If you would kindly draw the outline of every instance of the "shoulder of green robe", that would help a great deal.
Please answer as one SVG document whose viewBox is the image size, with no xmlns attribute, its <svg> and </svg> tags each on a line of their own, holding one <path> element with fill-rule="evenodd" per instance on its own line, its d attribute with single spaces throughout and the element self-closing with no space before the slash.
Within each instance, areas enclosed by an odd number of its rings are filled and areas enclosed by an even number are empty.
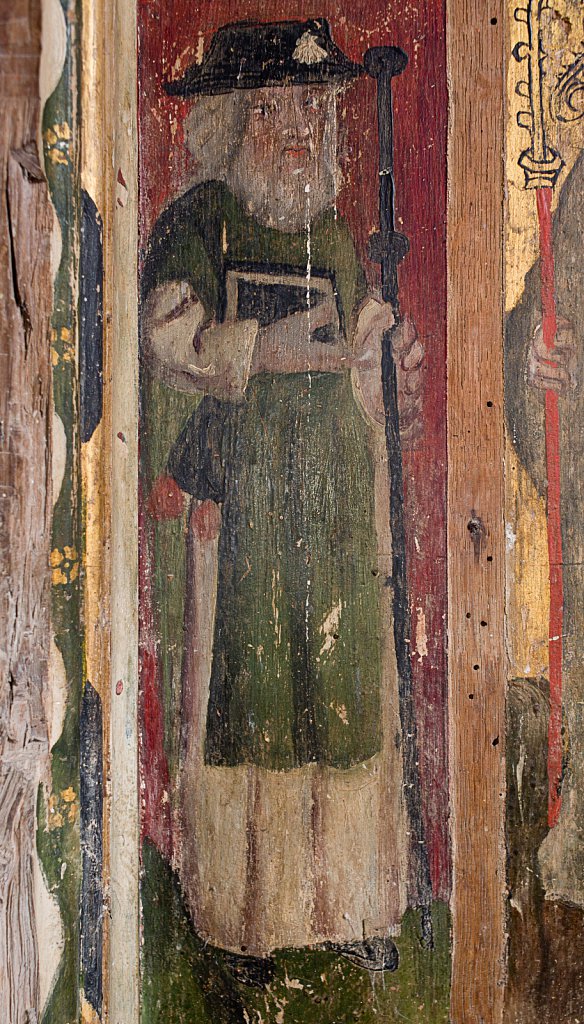
<svg viewBox="0 0 584 1024">
<path fill-rule="evenodd" d="M 213 271 L 214 257 L 221 258 L 212 250 L 220 244 L 221 234 L 220 227 L 230 195 L 225 185 L 217 181 L 207 181 L 196 185 L 175 199 L 162 211 L 154 225 L 143 254 L 143 267 L 141 277 L 141 293 L 143 299 L 153 287 L 171 280 L 193 280 L 203 268 L 207 274 Z"/>
</svg>

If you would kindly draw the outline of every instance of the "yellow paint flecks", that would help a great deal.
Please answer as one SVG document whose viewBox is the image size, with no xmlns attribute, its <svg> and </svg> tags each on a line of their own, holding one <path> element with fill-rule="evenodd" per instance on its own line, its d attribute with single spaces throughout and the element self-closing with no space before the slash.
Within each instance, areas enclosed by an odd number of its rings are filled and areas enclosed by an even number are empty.
<svg viewBox="0 0 584 1024">
<path fill-rule="evenodd" d="M 79 570 L 79 564 L 77 551 L 74 547 L 65 545 L 62 551 L 56 548 L 52 550 L 49 560 L 52 571 L 52 581 L 53 585 L 65 585 L 72 582 L 77 578 Z"/>
<path fill-rule="evenodd" d="M 76 354 L 75 338 L 69 327 L 61 327 L 59 335 L 55 329 L 51 330 L 50 338 L 51 342 L 51 360 L 53 366 L 57 366 L 60 360 L 64 362 L 74 362 Z"/>
<path fill-rule="evenodd" d="M 63 816 L 58 809 L 58 796 L 52 793 L 48 801 L 48 814 L 47 821 L 48 829 L 51 830 L 62 827 L 64 822 Z"/>
<path fill-rule="evenodd" d="M 47 824 L 49 831 L 62 827 L 67 820 L 71 825 L 75 823 L 78 813 L 78 806 L 77 795 L 71 788 L 58 794 L 53 793 L 49 796 L 47 808 Z"/>
<path fill-rule="evenodd" d="M 47 150 L 47 157 L 55 164 L 67 164 L 69 159 L 69 146 L 71 139 L 71 129 L 67 122 L 64 122 L 59 124 L 55 124 L 45 130 L 43 137 Z"/>
</svg>

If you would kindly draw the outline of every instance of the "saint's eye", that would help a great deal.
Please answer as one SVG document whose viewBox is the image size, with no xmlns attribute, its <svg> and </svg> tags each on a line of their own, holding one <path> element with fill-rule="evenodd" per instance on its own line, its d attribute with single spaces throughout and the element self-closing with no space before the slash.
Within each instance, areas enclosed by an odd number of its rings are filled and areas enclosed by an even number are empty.
<svg viewBox="0 0 584 1024">
<path fill-rule="evenodd" d="M 274 105 L 268 103 L 264 101 L 259 101 L 253 108 L 253 112 L 255 116 L 261 119 L 267 119 L 273 114 L 274 110 Z"/>
</svg>

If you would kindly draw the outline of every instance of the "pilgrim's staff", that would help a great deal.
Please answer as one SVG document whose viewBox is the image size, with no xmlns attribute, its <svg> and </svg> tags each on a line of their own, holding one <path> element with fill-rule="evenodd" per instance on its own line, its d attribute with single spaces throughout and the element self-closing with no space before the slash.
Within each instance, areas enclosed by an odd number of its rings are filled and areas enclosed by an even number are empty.
<svg viewBox="0 0 584 1024">
<path fill-rule="evenodd" d="M 403 473 L 398 398 L 397 368 L 393 352 L 392 339 L 400 321 L 398 265 L 410 249 L 406 235 L 395 230 L 395 195 L 393 139 L 392 79 L 406 68 L 408 59 L 404 51 L 394 46 L 369 48 L 364 57 L 364 65 L 368 74 L 376 80 L 379 148 L 379 202 L 380 232 L 370 242 L 370 257 L 381 264 L 382 298 L 394 308 L 395 325 L 382 336 L 382 379 L 385 416 L 385 431 L 390 477 L 390 517 L 392 541 L 392 570 L 394 629 L 404 753 L 405 796 L 412 829 L 411 836 L 412 865 L 415 872 L 418 905 L 423 909 L 423 931 L 425 942 L 431 944 L 431 924 L 430 911 L 432 892 L 422 813 L 417 734 L 410 654 L 410 614 L 406 558 L 406 536 L 403 501 Z"/>
</svg>

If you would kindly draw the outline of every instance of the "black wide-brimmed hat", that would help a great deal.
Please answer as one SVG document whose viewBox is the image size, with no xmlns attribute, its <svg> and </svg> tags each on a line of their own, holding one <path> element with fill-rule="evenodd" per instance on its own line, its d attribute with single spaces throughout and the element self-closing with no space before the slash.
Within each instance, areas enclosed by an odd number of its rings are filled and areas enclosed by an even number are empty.
<svg viewBox="0 0 584 1024">
<path fill-rule="evenodd" d="M 327 20 L 318 20 L 265 23 L 240 22 L 227 25 L 217 30 L 201 63 L 191 65 L 180 79 L 164 83 L 164 89 L 169 95 L 185 97 L 227 93 L 237 89 L 251 89 L 269 86 L 325 84 L 354 79 L 365 70 L 360 65 L 349 60 L 333 42 Z"/>
</svg>

